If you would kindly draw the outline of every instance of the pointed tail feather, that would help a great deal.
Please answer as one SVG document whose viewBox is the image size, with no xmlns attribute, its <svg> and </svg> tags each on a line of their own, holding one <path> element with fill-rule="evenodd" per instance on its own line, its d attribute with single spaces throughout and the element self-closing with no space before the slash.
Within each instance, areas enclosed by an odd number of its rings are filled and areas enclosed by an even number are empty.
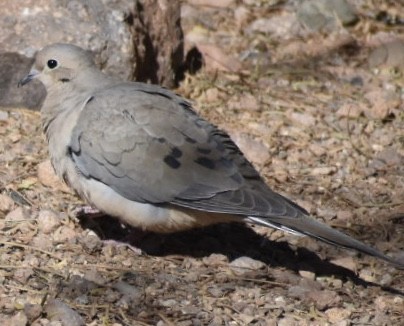
<svg viewBox="0 0 404 326">
<path fill-rule="evenodd" d="M 257 217 L 249 216 L 247 220 L 260 225 L 271 227 L 286 231 L 294 234 L 307 235 L 327 243 L 350 249 L 353 249 L 358 251 L 384 260 L 394 265 L 400 269 L 404 269 L 404 261 L 396 260 L 369 246 L 339 231 L 334 229 L 327 225 L 319 222 L 312 218 L 305 216 L 295 218 L 279 217 L 280 218 L 272 217 Z"/>
</svg>

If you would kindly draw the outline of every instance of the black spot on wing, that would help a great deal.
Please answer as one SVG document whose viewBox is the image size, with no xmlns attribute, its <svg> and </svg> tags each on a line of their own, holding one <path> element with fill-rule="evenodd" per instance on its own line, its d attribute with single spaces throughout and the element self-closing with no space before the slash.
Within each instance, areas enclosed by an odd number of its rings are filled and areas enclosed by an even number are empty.
<svg viewBox="0 0 404 326">
<path fill-rule="evenodd" d="M 211 153 L 211 149 L 207 148 L 205 148 L 197 147 L 197 151 L 202 154 L 206 155 Z"/>
<path fill-rule="evenodd" d="M 177 169 L 179 168 L 181 164 L 176 158 L 171 155 L 168 155 L 164 157 L 164 161 L 170 168 Z"/>
<path fill-rule="evenodd" d="M 212 160 L 208 158 L 204 157 L 200 157 L 193 161 L 200 165 L 209 169 L 214 169 L 215 167 L 215 162 Z"/>
<path fill-rule="evenodd" d="M 66 152 L 67 156 L 72 157 L 73 152 L 74 152 L 71 146 L 68 146 Z"/>
<path fill-rule="evenodd" d="M 177 169 L 180 167 L 181 163 L 178 159 L 183 155 L 183 153 L 179 148 L 175 147 L 174 146 L 171 150 L 170 154 L 166 155 L 163 160 L 170 168 Z"/>
<path fill-rule="evenodd" d="M 194 139 L 189 137 L 185 135 L 184 134 L 185 138 L 185 141 L 191 144 L 195 144 L 196 143 L 196 139 L 195 141 Z"/>
<path fill-rule="evenodd" d="M 179 158 L 181 157 L 183 153 L 182 152 L 179 148 L 175 147 L 173 147 L 171 152 L 170 155 L 171 156 L 175 158 Z"/>
</svg>

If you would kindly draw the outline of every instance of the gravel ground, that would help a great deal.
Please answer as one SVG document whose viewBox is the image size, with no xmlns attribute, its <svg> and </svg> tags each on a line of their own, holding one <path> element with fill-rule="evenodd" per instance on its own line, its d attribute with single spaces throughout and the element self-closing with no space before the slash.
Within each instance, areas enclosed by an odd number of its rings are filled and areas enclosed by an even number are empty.
<svg viewBox="0 0 404 326">
<path fill-rule="evenodd" d="M 327 325 L 402 325 L 404 317 L 404 273 L 381 261 L 314 241 L 265 228 L 239 225 L 223 225 L 171 235 L 152 234 L 129 228 L 108 217 L 90 218 L 77 213 L 83 203 L 55 178 L 47 160 L 47 147 L 41 132 L 39 113 L 21 109 L 0 110 L 0 325 Z M 404 258 L 404 142 L 403 69 L 387 65 L 369 67 L 369 60 L 382 40 L 404 39 L 403 25 L 376 19 L 375 13 L 382 8 L 390 18 L 404 10 L 392 1 L 371 1 L 359 8 L 360 21 L 353 27 L 340 27 L 328 33 L 287 30 L 291 11 L 280 1 L 269 7 L 265 1 L 218 1 L 211 6 L 194 5 L 184 2 L 183 24 L 189 49 L 196 42 L 205 57 L 205 66 L 197 74 L 187 75 L 177 92 L 194 101 L 196 110 L 206 118 L 228 131 L 274 189 L 296 201 L 316 217 L 389 254 Z M 264 17 L 277 19 L 271 33 L 257 29 L 257 21 Z M 227 8 L 217 7 L 228 2 Z"/>
</svg>

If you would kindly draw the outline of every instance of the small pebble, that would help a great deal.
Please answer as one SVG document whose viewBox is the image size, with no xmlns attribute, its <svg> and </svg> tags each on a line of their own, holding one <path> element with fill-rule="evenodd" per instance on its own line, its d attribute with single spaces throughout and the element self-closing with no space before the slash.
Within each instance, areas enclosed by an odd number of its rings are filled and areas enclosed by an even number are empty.
<svg viewBox="0 0 404 326">
<path fill-rule="evenodd" d="M 12 210 L 14 206 L 14 202 L 11 197 L 8 196 L 4 194 L 0 194 L 0 211 L 4 212 L 8 212 Z"/>
<path fill-rule="evenodd" d="M 54 212 L 49 210 L 41 210 L 38 215 L 37 220 L 38 221 L 39 229 L 45 234 L 49 234 L 55 230 L 61 224 L 61 220 L 59 216 Z"/>
<path fill-rule="evenodd" d="M 249 257 L 244 256 L 236 259 L 229 264 L 230 269 L 237 275 L 240 276 L 255 270 L 258 270 L 265 267 L 266 266 L 263 262 L 253 259 Z"/>
</svg>

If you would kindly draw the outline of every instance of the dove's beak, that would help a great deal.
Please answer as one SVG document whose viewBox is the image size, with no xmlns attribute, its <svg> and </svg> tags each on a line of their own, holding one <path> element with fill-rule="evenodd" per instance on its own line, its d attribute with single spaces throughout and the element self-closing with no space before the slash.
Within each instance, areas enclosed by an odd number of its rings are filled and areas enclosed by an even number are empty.
<svg viewBox="0 0 404 326">
<path fill-rule="evenodd" d="M 28 83 L 33 79 L 39 74 L 39 71 L 32 69 L 27 76 L 22 79 L 18 82 L 18 87 L 21 87 Z"/>
</svg>

